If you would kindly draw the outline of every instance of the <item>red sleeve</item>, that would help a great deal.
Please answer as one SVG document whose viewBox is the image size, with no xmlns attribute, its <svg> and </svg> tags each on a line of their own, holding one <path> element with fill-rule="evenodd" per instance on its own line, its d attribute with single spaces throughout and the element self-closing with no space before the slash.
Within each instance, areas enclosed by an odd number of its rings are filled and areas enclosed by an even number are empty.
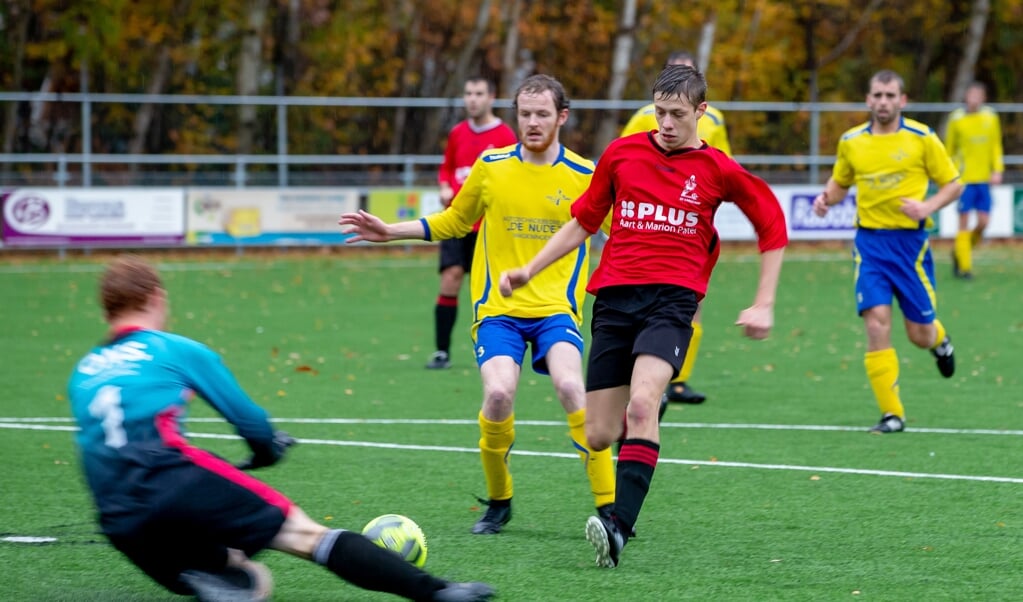
<svg viewBox="0 0 1023 602">
<path fill-rule="evenodd" d="M 449 134 L 444 153 L 444 157 L 438 173 L 438 182 L 442 184 L 446 183 L 452 187 L 457 189 L 458 185 L 455 180 L 455 151 L 458 145 L 457 138 L 457 125 Z"/>
<path fill-rule="evenodd" d="M 593 234 L 600 229 L 614 202 L 614 187 L 612 177 L 612 165 L 614 161 L 612 157 L 612 147 L 609 147 L 597 164 L 589 185 L 587 189 L 573 204 L 571 208 L 571 214 L 585 230 Z"/>
<path fill-rule="evenodd" d="M 735 203 L 751 222 L 757 234 L 760 252 L 786 247 L 788 241 L 786 221 L 778 199 L 765 181 L 750 173 L 733 161 L 722 164 L 728 166 L 724 171 L 724 181 L 727 182 L 728 190 L 724 198 Z"/>
</svg>

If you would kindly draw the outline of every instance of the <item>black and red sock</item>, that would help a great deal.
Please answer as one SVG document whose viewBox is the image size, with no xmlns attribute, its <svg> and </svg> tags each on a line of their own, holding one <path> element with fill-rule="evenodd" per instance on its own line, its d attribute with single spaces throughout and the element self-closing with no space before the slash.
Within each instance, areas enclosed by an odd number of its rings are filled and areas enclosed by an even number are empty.
<svg viewBox="0 0 1023 602">
<path fill-rule="evenodd" d="M 435 337 L 436 349 L 440 351 L 449 352 L 451 340 L 451 336 L 456 322 L 458 306 L 458 297 L 454 296 L 438 295 L 435 307 Z"/>
<path fill-rule="evenodd" d="M 658 460 L 660 445 L 652 441 L 641 439 L 625 439 L 622 443 L 618 457 L 616 472 L 616 485 L 615 518 L 624 535 L 631 533 L 650 487 L 650 483 Z"/>
</svg>

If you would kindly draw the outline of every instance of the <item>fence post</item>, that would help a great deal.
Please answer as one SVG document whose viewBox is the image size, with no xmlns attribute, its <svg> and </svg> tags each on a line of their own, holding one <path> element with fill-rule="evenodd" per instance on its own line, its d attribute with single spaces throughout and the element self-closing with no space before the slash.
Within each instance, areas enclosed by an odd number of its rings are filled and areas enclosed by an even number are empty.
<svg viewBox="0 0 1023 602">
<path fill-rule="evenodd" d="M 287 106 L 278 97 L 277 114 L 277 142 L 278 164 L 278 186 L 283 188 L 288 186 L 288 164 L 284 159 L 288 153 L 287 138 L 288 134 L 287 123 Z"/>
<path fill-rule="evenodd" d="M 84 95 L 84 99 L 81 106 L 82 134 L 81 150 L 82 152 L 82 185 L 86 187 L 91 187 L 91 147 L 92 143 L 91 130 L 91 104 L 89 96 L 89 73 L 87 61 L 83 58 L 81 62 L 80 72 L 81 86 L 81 90 Z"/>
<path fill-rule="evenodd" d="M 233 176 L 236 188 L 244 188 L 247 177 L 246 175 L 245 160 L 243 156 L 240 155 L 236 157 L 235 170 Z"/>
<path fill-rule="evenodd" d="M 60 188 L 64 188 L 70 176 L 68 173 L 67 164 L 67 158 L 65 154 L 58 155 L 57 164 L 57 171 L 54 178 Z"/>
<path fill-rule="evenodd" d="M 810 146 L 809 150 L 810 158 L 812 162 L 810 168 L 810 184 L 819 184 L 819 172 L 820 168 L 818 163 L 820 155 L 819 149 L 820 129 L 820 109 L 817 103 L 811 103 L 810 128 Z"/>
<path fill-rule="evenodd" d="M 415 175 L 414 164 L 411 157 L 406 157 L 404 163 L 404 167 L 402 175 L 402 179 L 404 187 L 411 187 L 414 185 Z"/>
</svg>

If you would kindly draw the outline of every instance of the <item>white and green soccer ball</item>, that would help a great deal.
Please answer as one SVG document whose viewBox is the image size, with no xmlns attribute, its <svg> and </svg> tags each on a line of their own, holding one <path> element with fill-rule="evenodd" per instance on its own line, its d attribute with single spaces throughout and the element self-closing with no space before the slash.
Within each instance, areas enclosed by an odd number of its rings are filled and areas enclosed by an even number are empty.
<svg viewBox="0 0 1023 602">
<path fill-rule="evenodd" d="M 418 524 L 408 517 L 397 514 L 385 514 L 372 519 L 363 529 L 362 534 L 380 547 L 394 551 L 408 561 L 419 567 L 424 566 L 427 556 L 427 544 L 425 536 Z"/>
</svg>

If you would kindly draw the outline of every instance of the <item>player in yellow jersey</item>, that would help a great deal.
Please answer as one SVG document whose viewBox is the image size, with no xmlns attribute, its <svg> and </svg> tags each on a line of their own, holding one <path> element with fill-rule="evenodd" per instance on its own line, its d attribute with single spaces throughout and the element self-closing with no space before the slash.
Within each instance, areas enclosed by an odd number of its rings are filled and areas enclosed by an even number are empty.
<svg viewBox="0 0 1023 602">
<path fill-rule="evenodd" d="M 857 227 L 854 243 L 856 271 L 855 289 L 858 312 L 864 321 L 867 337 L 865 369 L 883 418 L 870 432 L 888 433 L 904 431 L 905 412 L 900 396 L 899 362 L 891 341 L 893 296 L 898 299 L 909 341 L 918 347 L 932 351 L 941 375 L 947 378 L 954 374 L 953 346 L 944 326 L 937 318 L 934 266 L 926 229 L 931 215 L 955 200 L 962 189 L 957 170 L 937 135 L 925 124 L 903 117 L 901 112 L 907 101 L 903 79 L 893 71 L 883 69 L 871 77 L 866 103 L 871 113 L 870 121 L 846 131 L 839 141 L 833 173 L 823 192 L 814 199 L 814 211 L 822 217 L 831 205 L 842 202 L 851 186 L 856 185 Z M 926 197 L 930 179 L 941 187 L 930 197 Z"/>
<path fill-rule="evenodd" d="M 952 255 L 954 276 L 966 279 L 972 279 L 972 249 L 979 243 L 988 224 L 992 202 L 990 185 L 1001 185 L 1004 168 L 1001 129 L 998 115 L 990 108 L 984 105 L 986 98 L 986 88 L 982 82 L 972 82 L 967 88 L 965 95 L 965 106 L 954 111 L 949 118 L 946 135 L 946 148 L 961 170 L 964 189 L 958 203 L 959 225 Z M 976 211 L 976 222 L 973 229 L 969 227 L 970 213 Z"/>
<path fill-rule="evenodd" d="M 687 383 L 692 373 L 703 334 L 701 315 L 702 301 L 692 322 L 693 333 L 683 366 L 678 375 L 669 385 L 664 395 L 668 401 L 695 404 L 703 403 L 706 399 L 705 395 L 689 387 Z M 723 114 L 714 107 L 707 105 L 706 111 L 697 123 L 697 136 L 709 145 L 722 151 L 730 157 L 732 154 Z M 639 109 L 629 120 L 621 133 L 622 137 L 635 133 L 656 130 L 658 126 L 655 113 L 655 105 L 651 103 Z M 669 55 L 665 65 L 686 65 L 695 67 L 695 60 L 692 54 L 686 51 L 675 51 Z"/>
<path fill-rule="evenodd" d="M 610 517 L 615 496 L 615 481 L 610 449 L 594 452 L 585 437 L 585 391 L 582 373 L 583 338 L 580 329 L 589 265 L 588 244 L 582 244 L 512 298 L 498 294 L 497 279 L 502 272 L 528 262 L 561 227 L 572 220 L 570 205 L 588 187 L 595 165 L 559 143 L 559 130 L 569 116 L 569 103 L 561 83 L 545 74 L 527 77 L 517 91 L 513 103 L 521 143 L 484 152 L 474 164 L 465 183 L 447 210 L 417 220 L 388 224 L 366 212 L 344 214 L 339 221 L 345 231 L 356 235 L 348 242 L 408 239 L 444 240 L 464 236 L 482 218 L 469 280 L 473 312 L 472 336 L 483 385 L 483 403 L 479 414 L 481 458 L 488 491 L 487 510 L 471 529 L 474 534 L 498 534 L 511 517 L 512 480 L 508 459 L 515 437 L 514 402 L 526 348 L 530 346 L 533 371 L 549 375 L 567 416 L 572 444 L 584 462 L 598 513 Z"/>
</svg>

